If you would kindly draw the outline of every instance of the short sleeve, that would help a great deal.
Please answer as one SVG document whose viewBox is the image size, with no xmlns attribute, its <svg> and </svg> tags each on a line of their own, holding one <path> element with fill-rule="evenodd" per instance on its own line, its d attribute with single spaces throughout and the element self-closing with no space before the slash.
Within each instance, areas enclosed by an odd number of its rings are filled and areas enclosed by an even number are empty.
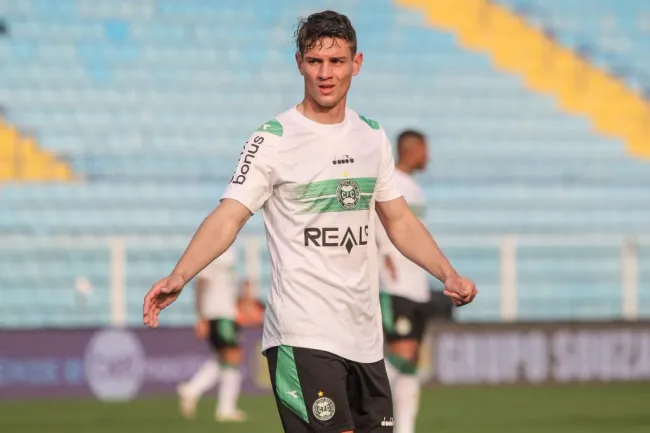
<svg viewBox="0 0 650 433">
<path fill-rule="evenodd" d="M 275 182 L 275 156 L 274 143 L 279 138 L 269 132 L 257 131 L 247 141 L 242 151 L 235 171 L 221 199 L 233 199 L 244 205 L 253 213 L 257 212 L 271 196 Z"/>
<path fill-rule="evenodd" d="M 376 201 L 381 202 L 389 201 L 400 197 L 403 194 L 397 188 L 395 183 L 394 176 L 395 165 L 390 143 L 388 138 L 382 128 L 381 132 L 382 134 L 382 153 L 378 178 L 375 191 L 376 197 Z"/>
</svg>

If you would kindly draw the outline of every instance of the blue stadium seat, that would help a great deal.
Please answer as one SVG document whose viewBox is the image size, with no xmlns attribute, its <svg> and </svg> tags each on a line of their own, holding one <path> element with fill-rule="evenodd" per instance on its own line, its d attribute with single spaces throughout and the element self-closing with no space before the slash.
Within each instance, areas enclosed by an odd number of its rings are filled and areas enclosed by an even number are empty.
<svg viewBox="0 0 650 433">
<path fill-rule="evenodd" d="M 577 0 L 499 0 L 499 2 L 523 14 L 529 19 L 548 29 L 553 30 L 563 44 L 574 49 L 588 47 L 591 61 L 597 65 L 618 75 L 625 71 L 622 76 L 633 88 L 650 90 L 650 73 L 646 60 L 650 51 L 647 41 L 650 30 L 647 19 L 649 8 L 646 0 L 599 0 L 590 4 L 588 8 L 584 8 L 584 2 Z"/>
<path fill-rule="evenodd" d="M 84 180 L 73 185 L 13 184 L 0 188 L 0 236 L 14 233 L 47 239 L 54 235 L 189 236 L 218 200 L 233 171 L 243 143 L 261 123 L 295 103 L 303 92 L 293 57 L 292 32 L 297 16 L 328 7 L 348 13 L 356 26 L 365 60 L 363 71 L 354 81 L 349 104 L 358 111 L 380 121 L 391 137 L 404 127 L 422 128 L 431 140 L 431 163 L 428 172 L 419 176 L 430 204 L 425 223 L 442 235 L 564 234 L 634 234 L 650 232 L 650 166 L 627 157 L 621 142 L 596 135 L 586 119 L 564 116 L 551 97 L 530 93 L 519 78 L 496 71 L 487 56 L 463 51 L 453 35 L 427 28 L 421 14 L 397 8 L 389 0 L 329 1 L 269 0 L 262 9 L 258 1 L 154 0 L 97 2 L 92 0 L 19 0 L 0 3 L 0 13 L 9 23 L 11 37 L 0 39 L 0 102 L 7 108 L 6 119 L 38 137 L 40 144 L 67 159 Z M 110 279 L 105 246 L 82 254 L 77 247 L 36 243 L 17 255 L 13 246 L 0 244 L 0 326 L 86 326 L 110 321 L 107 305 Z M 620 312 L 619 250 L 615 246 L 598 248 L 523 247 L 519 252 L 520 314 L 529 319 L 616 317 Z M 619 37 L 627 42 L 619 54 L 635 70 L 643 70 L 650 48 L 642 42 L 648 31 L 635 18 L 649 9 L 642 0 L 599 0 L 587 10 L 576 0 L 501 0 L 546 24 L 558 27 L 566 43 L 579 44 L 586 38 L 601 47 L 605 37 Z M 500 254 L 497 246 L 451 246 L 447 251 L 458 268 L 476 278 L 482 293 L 475 307 L 459 310 L 460 320 L 499 320 Z M 127 251 L 128 323 L 139 323 L 142 294 L 155 279 L 170 270 L 182 249 L 174 247 L 162 250 L 131 243 Z M 650 315 L 650 249 L 639 247 L 640 313 Z M 193 320 L 191 296 L 165 318 L 172 324 L 187 324 Z M 95 293 L 86 300 L 74 291 L 77 277 L 87 277 L 93 284 Z M 248 234 L 263 234 L 262 220 L 255 216 L 244 231 Z M 264 262 L 262 287 L 269 287 L 268 261 Z M 616 25 L 603 24 L 602 16 L 614 17 Z"/>
</svg>

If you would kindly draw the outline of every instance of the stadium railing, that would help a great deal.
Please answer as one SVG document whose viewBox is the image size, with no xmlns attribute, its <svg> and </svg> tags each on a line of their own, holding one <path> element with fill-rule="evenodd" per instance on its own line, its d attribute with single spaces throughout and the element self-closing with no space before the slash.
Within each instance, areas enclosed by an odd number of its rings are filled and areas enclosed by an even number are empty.
<svg viewBox="0 0 650 433">
<path fill-rule="evenodd" d="M 650 235 L 633 236 L 598 235 L 546 236 L 504 235 L 500 236 L 439 236 L 438 241 L 457 267 L 476 281 L 481 293 L 473 305 L 458 310 L 456 317 L 460 322 L 508 322 L 562 320 L 633 320 L 650 316 L 650 296 L 646 289 L 650 268 Z M 91 236 L 43 237 L 0 236 L 0 328 L 15 328 L 113 326 L 132 326 L 140 323 L 142 299 L 152 283 L 170 271 L 188 243 L 189 236 L 157 236 Z M 260 296 L 266 295 L 270 284 L 270 270 L 264 236 L 246 234 L 237 241 L 240 273 L 247 275 Z M 168 326 L 185 326 L 194 321 L 193 296 L 181 296 L 176 306 L 165 313 L 163 323 Z"/>
</svg>

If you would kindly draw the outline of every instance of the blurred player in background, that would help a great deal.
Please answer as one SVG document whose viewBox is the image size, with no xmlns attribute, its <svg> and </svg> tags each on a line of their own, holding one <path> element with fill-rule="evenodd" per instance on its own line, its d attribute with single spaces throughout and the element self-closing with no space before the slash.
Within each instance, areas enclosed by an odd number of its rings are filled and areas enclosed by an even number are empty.
<svg viewBox="0 0 650 433">
<path fill-rule="evenodd" d="M 180 384 L 178 390 L 181 413 L 187 418 L 194 418 L 199 398 L 220 381 L 217 407 L 214 414 L 218 422 L 240 422 L 245 420 L 245 413 L 236 408 L 240 392 L 242 352 L 239 346 L 238 337 L 239 326 L 241 322 L 248 324 L 255 314 L 259 314 L 258 306 L 252 298 L 249 280 L 244 280 L 241 284 L 241 298 L 239 294 L 236 267 L 236 250 L 232 247 L 206 267 L 198 276 L 196 287 L 196 309 L 199 318 L 195 327 L 195 332 L 199 338 L 208 341 L 216 356 L 205 363 L 188 382 Z"/>
<path fill-rule="evenodd" d="M 381 294 L 382 317 L 385 336 L 388 345 L 387 358 L 387 370 L 392 390 L 395 420 L 395 433 L 414 433 L 417 414 L 419 406 L 420 383 L 417 371 L 421 342 L 426 329 L 430 308 L 429 303 L 431 296 L 427 272 L 401 254 L 391 242 L 381 224 L 377 224 L 376 238 L 380 257 L 380 272 L 384 288 Z M 412 130 L 406 130 L 399 135 L 397 141 L 397 161 L 394 176 L 396 186 L 402 193 L 413 213 L 420 218 L 424 216 L 425 198 L 422 190 L 411 175 L 426 168 L 428 157 L 426 137 L 422 133 Z"/>
</svg>

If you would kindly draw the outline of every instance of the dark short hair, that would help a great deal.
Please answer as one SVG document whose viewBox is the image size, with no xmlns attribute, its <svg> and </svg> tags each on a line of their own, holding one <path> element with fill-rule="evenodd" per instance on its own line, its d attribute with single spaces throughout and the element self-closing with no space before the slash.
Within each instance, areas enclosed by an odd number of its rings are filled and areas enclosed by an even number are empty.
<svg viewBox="0 0 650 433">
<path fill-rule="evenodd" d="M 420 139 L 418 140 L 426 141 L 426 135 L 418 130 L 408 129 L 401 132 L 397 137 L 397 147 L 398 155 L 401 155 L 403 153 L 404 149 L 403 149 L 405 141 L 411 138 Z"/>
<path fill-rule="evenodd" d="M 357 39 L 356 32 L 348 17 L 334 11 L 329 10 L 312 14 L 305 18 L 300 19 L 295 34 L 295 39 L 297 51 L 301 55 L 322 43 L 323 38 L 341 39 L 346 41 L 349 45 L 353 56 L 357 53 Z"/>
</svg>

